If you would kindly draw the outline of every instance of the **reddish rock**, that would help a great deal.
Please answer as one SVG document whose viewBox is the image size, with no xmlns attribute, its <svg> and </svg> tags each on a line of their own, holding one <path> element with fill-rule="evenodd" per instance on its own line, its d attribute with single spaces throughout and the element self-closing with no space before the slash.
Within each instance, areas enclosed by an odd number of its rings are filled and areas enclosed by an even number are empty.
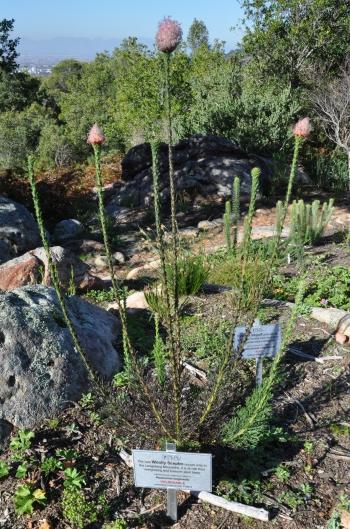
<svg viewBox="0 0 350 529">
<path fill-rule="evenodd" d="M 12 290 L 26 285 L 41 284 L 50 286 L 51 284 L 46 255 L 44 248 L 37 248 L 19 257 L 6 262 L 0 266 L 0 290 Z M 57 268 L 62 287 L 66 289 L 69 288 L 73 277 L 75 287 L 81 291 L 96 288 L 102 288 L 101 280 L 90 274 L 88 265 L 75 256 L 71 251 L 58 246 L 51 248 L 51 254 Z"/>
<path fill-rule="evenodd" d="M 349 339 L 346 335 L 339 332 L 338 331 L 335 335 L 335 338 L 336 342 L 343 345 L 346 344 Z"/>
<path fill-rule="evenodd" d="M 338 325 L 337 332 L 338 332 L 350 338 L 350 314 L 348 313 L 340 320 Z"/>
<path fill-rule="evenodd" d="M 12 290 L 25 285 L 30 285 L 40 283 L 40 277 L 42 262 L 29 252 L 22 256 L 8 261 L 0 266 L 0 290 Z"/>
</svg>

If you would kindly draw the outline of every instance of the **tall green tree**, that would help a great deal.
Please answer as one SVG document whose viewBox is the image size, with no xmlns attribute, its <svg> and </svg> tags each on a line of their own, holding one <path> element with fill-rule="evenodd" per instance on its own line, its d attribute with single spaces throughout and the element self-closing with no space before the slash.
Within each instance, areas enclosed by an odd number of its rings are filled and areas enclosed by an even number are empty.
<svg viewBox="0 0 350 529">
<path fill-rule="evenodd" d="M 12 72 L 0 71 L 0 112 L 11 111 L 20 111 L 28 107 L 37 100 L 38 91 L 40 86 L 40 81 L 37 79 L 24 72 Z"/>
<path fill-rule="evenodd" d="M 193 54 L 199 47 L 204 46 L 209 47 L 209 32 L 204 22 L 195 18 L 190 26 L 187 38 L 187 43 Z"/>
<path fill-rule="evenodd" d="M 322 64 L 327 64 L 328 69 L 337 71 L 350 51 L 350 4 L 348 0 L 242 0 L 242 4 L 246 18 L 246 32 L 242 42 L 243 52 L 258 65 L 257 71 L 265 78 L 272 75 L 277 75 L 286 79 L 294 87 L 310 82 L 309 65 Z"/>
<path fill-rule="evenodd" d="M 14 19 L 3 19 L 0 23 L 0 112 L 11 111 L 20 111 L 29 106 L 35 101 L 40 82 L 38 80 L 23 72 L 18 72 L 18 65 L 16 61 L 18 56 L 17 47 L 20 38 L 11 39 L 9 34 L 13 31 L 14 25 Z"/>
<path fill-rule="evenodd" d="M 11 39 L 9 34 L 13 31 L 14 25 L 14 19 L 4 19 L 0 21 L 0 71 L 9 73 L 15 71 L 18 66 L 16 60 L 18 56 L 17 47 L 19 42 L 19 38 Z"/>
</svg>

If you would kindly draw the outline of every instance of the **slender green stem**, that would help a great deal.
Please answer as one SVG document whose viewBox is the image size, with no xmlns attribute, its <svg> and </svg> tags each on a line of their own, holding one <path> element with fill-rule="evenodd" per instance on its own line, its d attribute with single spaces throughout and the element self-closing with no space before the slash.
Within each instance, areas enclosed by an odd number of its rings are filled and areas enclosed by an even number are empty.
<svg viewBox="0 0 350 529">
<path fill-rule="evenodd" d="M 172 311 L 172 317 L 174 321 L 174 333 L 175 347 L 173 352 L 174 356 L 174 374 L 176 389 L 176 393 L 174 401 L 176 438 L 180 440 L 181 434 L 181 389 L 180 385 L 181 363 L 181 345 L 180 334 L 179 311 L 179 295 L 178 272 L 178 257 L 179 253 L 178 236 L 178 230 L 176 218 L 176 195 L 173 158 L 173 135 L 172 118 L 171 95 L 171 54 L 165 53 L 165 88 L 166 112 L 168 139 L 169 184 L 170 188 L 171 214 L 172 248 L 173 281 L 172 290 L 173 290 L 172 299 L 173 310 Z"/>
<path fill-rule="evenodd" d="M 163 231 L 161 224 L 160 205 L 159 176 L 159 165 L 158 150 L 159 146 L 157 142 L 153 141 L 151 142 L 152 164 L 153 186 L 155 219 L 157 238 L 157 245 L 159 253 L 161 265 L 162 283 L 162 287 L 166 306 L 165 317 L 170 343 L 170 360 L 172 365 L 173 375 L 172 381 L 173 383 L 173 390 L 174 402 L 179 391 L 178 370 L 178 366 L 176 362 L 176 346 L 174 336 L 174 324 L 172 316 L 171 296 L 169 290 L 169 281 L 167 269 L 165 246 Z"/>
<path fill-rule="evenodd" d="M 235 176 L 233 184 L 232 202 L 233 224 L 233 248 L 236 249 L 238 240 L 238 228 L 240 208 L 240 178 Z"/>
<path fill-rule="evenodd" d="M 302 143 L 302 137 L 298 136 L 295 136 L 294 149 L 293 156 L 290 173 L 287 190 L 285 198 L 282 216 L 280 224 L 282 231 L 287 214 L 293 187 L 295 180 L 300 147 Z"/>
<path fill-rule="evenodd" d="M 72 323 L 64 295 L 61 286 L 57 268 L 53 260 L 49 243 L 46 234 L 39 196 L 37 189 L 34 170 L 34 157 L 29 155 L 28 162 L 28 174 L 36 217 L 42 242 L 46 255 L 48 264 L 49 274 L 59 302 L 64 320 L 71 335 L 75 347 L 78 352 L 92 383 L 101 390 L 101 386 L 98 379 L 87 358 L 86 353 L 81 345 L 76 331 Z"/>
</svg>

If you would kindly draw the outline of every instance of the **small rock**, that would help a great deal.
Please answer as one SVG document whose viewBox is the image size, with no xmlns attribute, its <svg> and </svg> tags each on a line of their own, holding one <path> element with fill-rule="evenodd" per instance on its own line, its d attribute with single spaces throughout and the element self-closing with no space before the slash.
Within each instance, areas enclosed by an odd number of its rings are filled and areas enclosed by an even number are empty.
<svg viewBox="0 0 350 529">
<path fill-rule="evenodd" d="M 98 268 L 103 269 L 107 268 L 108 266 L 108 260 L 106 256 L 102 255 L 97 255 L 93 260 L 94 265 Z"/>
<path fill-rule="evenodd" d="M 335 338 L 336 342 L 342 345 L 344 345 L 349 340 L 348 336 L 345 335 L 340 332 L 338 332 L 335 334 Z"/>
<path fill-rule="evenodd" d="M 199 230 L 204 231 L 210 231 L 218 228 L 218 225 L 215 223 L 211 221 L 205 220 L 201 221 L 200 221 L 197 226 Z"/>
<path fill-rule="evenodd" d="M 90 260 L 89 261 L 89 262 L 93 262 L 93 265 L 100 269 L 104 269 L 108 268 L 108 261 L 107 256 L 103 255 L 98 255 Z M 112 261 L 113 265 L 116 264 L 124 264 L 125 262 L 125 256 L 120 252 L 115 252 L 112 256 Z"/>
<path fill-rule="evenodd" d="M 188 227 L 179 230 L 179 236 L 181 237 L 190 239 L 195 238 L 198 236 L 199 232 L 197 228 L 193 227 Z"/>
<path fill-rule="evenodd" d="M 120 224 L 124 224 L 128 222 L 132 216 L 132 212 L 131 208 L 127 207 L 124 207 L 117 203 L 116 204 L 117 199 L 113 198 L 108 204 L 106 207 L 106 213 L 116 221 Z"/>
<path fill-rule="evenodd" d="M 84 232 L 84 227 L 81 222 L 75 219 L 67 219 L 63 220 L 56 224 L 54 231 L 54 237 L 57 241 L 61 242 L 66 240 L 71 239 L 80 235 Z"/>
<path fill-rule="evenodd" d="M 44 520 L 40 520 L 40 524 L 39 529 L 52 529 L 52 524 L 50 524 L 50 522 L 46 519 L 42 519 Z"/>
<path fill-rule="evenodd" d="M 160 265 L 160 260 L 158 259 L 159 260 L 152 261 L 134 269 L 129 272 L 126 277 L 127 280 L 132 280 L 137 279 L 142 276 L 145 272 L 150 271 L 154 271 L 158 269 Z"/>
<path fill-rule="evenodd" d="M 18 256 L 27 251 L 36 247 L 40 244 L 40 237 L 38 228 L 35 220 L 29 211 L 22 205 L 0 195 L 0 264 Z"/>
<path fill-rule="evenodd" d="M 41 275 L 43 275 L 41 268 L 43 263 L 36 257 L 29 252 L 28 252 L 21 256 L 10 260 L 0 266 L 0 290 L 12 290 L 21 286 L 40 283 L 42 279 Z"/>
<path fill-rule="evenodd" d="M 40 247 L 30 251 L 21 256 L 10 260 L 0 266 L 0 290 L 13 290 L 22 286 L 40 283 L 50 285 L 51 283 L 46 253 L 44 248 Z M 55 246 L 50 249 L 52 259 L 57 268 L 59 277 L 62 287 L 66 289 L 71 286 L 72 278 L 75 286 L 80 290 L 84 290 L 87 288 L 96 288 L 99 280 L 90 274 L 88 265 L 82 261 L 68 249 L 59 246 Z"/>
<path fill-rule="evenodd" d="M 343 529 L 350 529 L 350 512 L 343 510 L 342 510 L 340 514 L 341 514 L 341 524 Z"/>
<path fill-rule="evenodd" d="M 138 292 L 136 292 L 128 296 L 126 302 L 126 307 L 130 309 L 146 309 L 150 308 L 146 300 L 145 293 L 142 291 Z"/>
<path fill-rule="evenodd" d="M 120 252 L 115 252 L 113 255 L 114 262 L 117 264 L 124 264 L 126 259 L 125 258 L 124 254 Z"/>
<path fill-rule="evenodd" d="M 105 248 L 104 244 L 95 240 L 83 239 L 73 241 L 69 240 L 64 243 L 64 247 L 72 250 L 76 252 L 80 252 L 81 254 L 100 253 L 100 254 L 104 252 Z"/>
<path fill-rule="evenodd" d="M 338 325 L 338 330 L 337 328 L 338 333 L 340 333 L 350 338 L 350 314 L 346 314 L 340 321 Z"/>
</svg>

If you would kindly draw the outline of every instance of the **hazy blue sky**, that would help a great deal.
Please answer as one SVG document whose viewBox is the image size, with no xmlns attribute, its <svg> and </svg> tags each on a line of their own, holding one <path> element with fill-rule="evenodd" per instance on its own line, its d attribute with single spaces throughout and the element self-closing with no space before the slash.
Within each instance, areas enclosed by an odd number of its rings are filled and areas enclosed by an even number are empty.
<svg viewBox="0 0 350 529">
<path fill-rule="evenodd" d="M 147 38 L 153 38 L 159 20 L 165 16 L 171 16 L 181 22 L 186 33 L 194 17 L 204 20 L 209 30 L 211 39 L 218 38 L 226 41 L 229 47 L 237 42 L 240 32 L 229 30 L 233 25 L 237 24 L 241 15 L 239 0 L 201 0 L 179 0 L 172 2 L 166 2 L 158 0 L 20 0 L 0 0 L 0 12 L 1 18 L 15 18 L 15 32 L 20 36 L 38 39 L 57 37 L 86 37 L 123 38 L 130 35 Z"/>
</svg>

